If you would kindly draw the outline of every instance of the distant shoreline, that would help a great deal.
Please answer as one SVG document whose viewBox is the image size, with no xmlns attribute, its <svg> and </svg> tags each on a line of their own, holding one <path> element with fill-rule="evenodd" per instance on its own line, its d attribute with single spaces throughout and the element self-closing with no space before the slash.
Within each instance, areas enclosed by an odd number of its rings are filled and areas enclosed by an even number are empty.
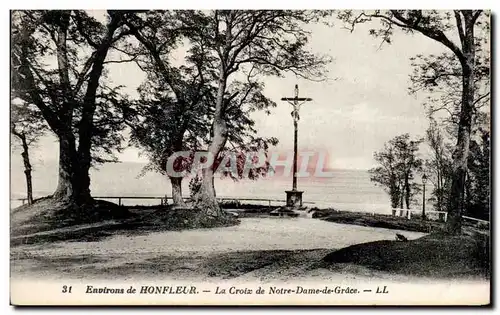
<svg viewBox="0 0 500 315">
<path fill-rule="evenodd" d="M 304 207 L 310 208 L 327 209 L 333 209 L 341 211 L 366 213 L 392 215 L 392 208 L 387 204 L 380 204 L 350 203 L 332 203 L 325 201 L 318 201 L 306 200 Z M 245 205 L 260 206 L 265 207 L 269 206 L 268 200 L 271 200 L 271 206 L 284 206 L 285 202 L 285 198 L 270 198 L 266 196 L 256 196 L 252 197 L 244 196 L 219 196 L 218 199 L 225 199 L 223 202 L 239 201 L 240 206 L 244 207 Z M 155 197 L 160 198 L 164 196 L 153 194 L 147 195 L 144 194 L 140 195 L 106 195 L 106 197 L 113 197 L 111 198 L 97 198 L 100 199 L 118 203 L 118 197 L 122 198 L 121 203 L 126 206 L 149 206 L 160 205 L 160 199 L 146 199 L 135 198 L 136 196 L 145 197 Z M 22 205 L 22 201 L 18 200 L 19 199 L 25 198 L 25 195 L 12 193 L 11 194 L 10 204 L 12 209 Z M 36 195 L 34 199 L 42 198 L 51 194 L 47 194 L 45 195 Z M 263 200 L 240 200 L 238 199 L 252 199 L 250 198 L 261 199 Z M 415 211 L 419 209 L 417 205 L 411 209 Z M 428 209 L 432 209 L 432 205 L 428 205 Z M 128 199 L 125 197 L 134 197 L 134 199 Z M 93 196 L 100 197 L 104 195 L 95 195 Z M 172 203 L 171 199 L 169 199 L 169 203 Z"/>
</svg>

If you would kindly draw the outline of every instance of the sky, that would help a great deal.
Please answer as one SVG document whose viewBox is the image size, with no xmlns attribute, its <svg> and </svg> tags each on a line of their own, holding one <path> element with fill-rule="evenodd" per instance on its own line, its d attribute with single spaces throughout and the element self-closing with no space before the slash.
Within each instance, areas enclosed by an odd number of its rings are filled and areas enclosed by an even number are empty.
<svg viewBox="0 0 500 315">
<path fill-rule="evenodd" d="M 382 149 L 384 143 L 397 135 L 408 133 L 415 137 L 423 137 L 428 124 L 423 104 L 424 96 L 408 95 L 409 75 L 412 69 L 409 58 L 418 54 L 440 53 L 445 50 L 444 46 L 417 34 L 411 35 L 395 32 L 392 44 L 380 46 L 380 39 L 374 38 L 367 33 L 373 24 L 358 25 L 352 34 L 338 23 L 333 27 L 322 25 L 309 25 L 305 26 L 311 31 L 310 48 L 312 52 L 331 55 L 333 62 L 327 66 L 328 78 L 325 82 L 314 82 L 300 79 L 288 74 L 283 78 L 268 77 L 263 80 L 266 86 L 265 94 L 279 105 L 272 110 L 269 116 L 259 112 L 253 116 L 257 122 L 256 127 L 260 135 L 268 137 L 272 136 L 280 139 L 276 151 L 293 150 L 293 123 L 290 115 L 291 107 L 288 103 L 280 101 L 281 97 L 293 95 L 295 83 L 299 85 L 300 95 L 314 99 L 301 107 L 299 127 L 299 150 L 319 150 L 328 152 L 328 167 L 338 169 L 368 169 L 374 165 L 373 152 Z M 126 86 L 125 92 L 133 96 L 136 95 L 136 89 L 144 79 L 144 75 L 134 63 L 128 64 L 110 64 L 108 68 L 110 77 L 114 84 Z M 44 159 L 57 159 L 58 144 L 53 136 L 47 136 L 40 141 L 35 151 L 35 156 Z M 118 156 L 121 161 L 147 162 L 136 148 L 128 148 Z"/>
</svg>

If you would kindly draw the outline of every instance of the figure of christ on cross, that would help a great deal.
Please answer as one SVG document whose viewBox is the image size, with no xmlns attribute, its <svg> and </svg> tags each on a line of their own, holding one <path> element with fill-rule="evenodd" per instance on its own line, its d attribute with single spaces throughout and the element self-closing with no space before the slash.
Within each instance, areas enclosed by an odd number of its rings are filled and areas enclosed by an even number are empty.
<svg viewBox="0 0 500 315">
<path fill-rule="evenodd" d="M 298 122 L 300 118 L 299 113 L 301 105 L 308 101 L 312 101 L 312 98 L 300 98 L 298 85 L 296 83 L 295 88 L 295 97 L 284 97 L 280 100 L 289 102 L 293 106 L 293 110 L 291 113 L 294 123 L 294 147 L 293 170 L 293 174 L 292 191 L 286 191 L 287 196 L 286 203 L 287 207 L 295 208 L 302 207 L 302 195 L 303 191 L 297 191 L 297 157 L 298 135 Z"/>
</svg>

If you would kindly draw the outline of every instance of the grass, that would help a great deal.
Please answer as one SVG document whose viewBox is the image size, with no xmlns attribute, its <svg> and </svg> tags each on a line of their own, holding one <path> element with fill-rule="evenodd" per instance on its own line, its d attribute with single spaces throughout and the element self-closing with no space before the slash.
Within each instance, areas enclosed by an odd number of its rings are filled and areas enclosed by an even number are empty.
<svg viewBox="0 0 500 315">
<path fill-rule="evenodd" d="M 110 220 L 124 220 L 130 217 L 130 213 L 126 207 L 120 206 L 110 202 L 99 200 L 94 200 L 92 204 L 82 207 L 72 204 L 67 204 L 52 198 L 50 196 L 38 199 L 31 205 L 24 205 L 11 210 L 10 216 L 11 236 L 16 236 L 48 231 L 85 224 L 101 223 Z"/>
<path fill-rule="evenodd" d="M 288 273 L 290 268 L 299 269 L 310 269 L 326 252 L 324 248 L 315 250 L 281 250 L 245 251 L 202 254 L 191 253 L 183 256 L 175 255 L 160 255 L 154 256 L 150 253 L 141 259 L 128 260 L 123 256 L 92 255 L 52 256 L 26 253 L 11 256 L 11 268 L 24 275 L 31 273 L 40 273 L 65 277 L 70 276 L 80 278 L 114 279 L 124 277 L 135 277 L 140 279 L 164 277 L 166 273 L 178 279 L 207 278 L 232 279 L 249 274 L 258 273 L 264 275 L 271 272 Z"/>
<path fill-rule="evenodd" d="M 219 204 L 221 208 L 226 209 L 243 209 L 251 211 L 254 210 L 258 211 L 262 211 L 266 210 L 273 211 L 271 210 L 280 207 L 278 206 L 265 206 L 265 205 L 242 203 L 236 200 L 228 200 L 226 201 L 221 201 Z"/>
<path fill-rule="evenodd" d="M 449 278 L 473 276 L 490 277 L 490 257 L 489 234 L 475 233 L 452 236 L 441 233 L 433 233 L 414 240 L 404 242 L 400 241 L 378 241 L 358 244 L 334 251 L 323 258 L 323 262 L 328 265 L 332 265 L 340 263 L 347 263 L 359 265 L 380 271 L 417 276 L 427 276 L 437 278 Z"/>
<path fill-rule="evenodd" d="M 324 257 L 323 262 L 330 266 L 341 263 L 348 263 L 386 272 L 416 276 L 428 276 L 436 278 L 473 277 L 490 277 L 490 239 L 488 231 L 477 226 L 463 222 L 463 235 L 451 236 L 444 233 L 444 223 L 416 218 L 409 220 L 403 217 L 385 215 L 338 211 L 333 209 L 323 209 L 316 211 L 313 217 L 331 222 L 383 228 L 430 233 L 429 235 L 411 241 L 378 241 L 358 244 L 337 250 Z"/>
<path fill-rule="evenodd" d="M 308 272 L 306 269 L 322 268 L 324 272 L 335 273 L 344 268 L 362 268 L 376 272 L 405 275 L 418 277 L 425 276 L 436 278 L 453 278 L 490 277 L 490 258 L 489 233 L 472 233 L 470 228 L 464 228 L 464 235 L 450 236 L 437 232 L 441 223 L 416 221 L 398 217 L 336 211 L 332 209 L 316 210 L 315 217 L 323 220 L 332 222 L 424 232 L 435 231 L 428 235 L 411 241 L 379 241 L 363 243 L 336 250 L 330 249 L 313 249 L 309 251 L 295 250 L 237 251 L 206 256 L 194 253 L 182 258 L 171 256 L 144 257 L 138 262 L 124 254 L 121 265 L 114 264 L 115 260 L 109 257 L 77 256 L 19 258 L 18 266 L 22 266 L 26 263 L 36 271 L 38 267 L 50 272 L 66 272 L 70 274 L 81 272 L 82 278 L 90 273 L 128 276 L 131 273 L 158 275 L 171 272 L 182 275 L 188 275 L 199 271 L 203 276 L 216 277 L 227 279 L 249 274 L 265 277 L 269 272 L 277 276 L 286 273 L 288 277 L 294 278 Z M 52 241 L 98 241 L 106 237 L 119 234 L 126 235 L 147 234 L 153 231 L 193 229 L 205 226 L 196 222 L 197 210 L 187 209 L 174 209 L 163 205 L 140 209 L 128 208 L 129 216 L 124 219 L 101 222 L 106 225 L 93 225 L 80 229 L 64 229 L 56 233 L 40 233 L 36 236 L 16 238 L 12 245 L 19 245 L 27 243 L 42 243 Z M 243 211 L 264 215 L 268 212 L 270 208 L 257 207 Z M 39 208 L 35 208 L 33 215 L 24 217 L 33 220 L 42 216 Z M 236 220 L 228 215 L 226 222 L 218 222 L 219 226 L 235 224 Z M 25 208 L 14 210 L 14 215 L 21 216 L 31 209 Z M 36 225 L 37 221 L 23 221 Z M 357 274 L 364 269 L 355 269 Z"/>
<path fill-rule="evenodd" d="M 391 229 L 428 233 L 433 232 L 438 232 L 442 231 L 444 226 L 442 222 L 415 219 L 409 220 L 403 217 L 378 214 L 373 214 L 358 212 L 339 211 L 334 209 L 319 209 L 313 214 L 313 218 L 318 218 L 326 221 L 338 223 Z"/>
<path fill-rule="evenodd" d="M 134 234 L 147 233 L 151 231 L 195 229 L 236 225 L 240 221 L 230 214 L 215 218 L 207 218 L 201 215 L 199 209 L 185 209 L 168 206 L 151 206 L 147 207 L 119 206 L 110 202 L 99 200 L 95 200 L 93 205 L 84 209 L 74 205 L 66 205 L 48 197 L 37 200 L 31 205 L 24 205 L 11 210 L 11 245 L 60 241 L 96 241 L 115 234 Z"/>
</svg>

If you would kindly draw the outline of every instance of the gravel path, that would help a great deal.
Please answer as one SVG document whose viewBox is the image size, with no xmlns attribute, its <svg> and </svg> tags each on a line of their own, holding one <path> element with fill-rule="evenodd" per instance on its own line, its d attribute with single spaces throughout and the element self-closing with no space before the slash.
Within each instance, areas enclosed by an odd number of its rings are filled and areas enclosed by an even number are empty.
<svg viewBox="0 0 500 315">
<path fill-rule="evenodd" d="M 54 256 L 81 255 L 96 255 L 135 254 L 152 253 L 174 255 L 184 255 L 188 252 L 206 253 L 257 250 L 284 250 L 317 249 L 321 248 L 336 249 L 359 243 L 380 240 L 393 240 L 396 233 L 401 233 L 409 239 L 413 239 L 423 236 L 425 233 L 402 231 L 333 223 L 315 219 L 299 218 L 246 218 L 241 220 L 241 224 L 236 226 L 223 228 L 176 231 L 153 232 L 145 235 L 116 235 L 97 242 L 58 242 L 47 245 L 29 245 L 12 248 L 11 254 L 28 251 L 33 254 L 38 254 Z"/>
</svg>

